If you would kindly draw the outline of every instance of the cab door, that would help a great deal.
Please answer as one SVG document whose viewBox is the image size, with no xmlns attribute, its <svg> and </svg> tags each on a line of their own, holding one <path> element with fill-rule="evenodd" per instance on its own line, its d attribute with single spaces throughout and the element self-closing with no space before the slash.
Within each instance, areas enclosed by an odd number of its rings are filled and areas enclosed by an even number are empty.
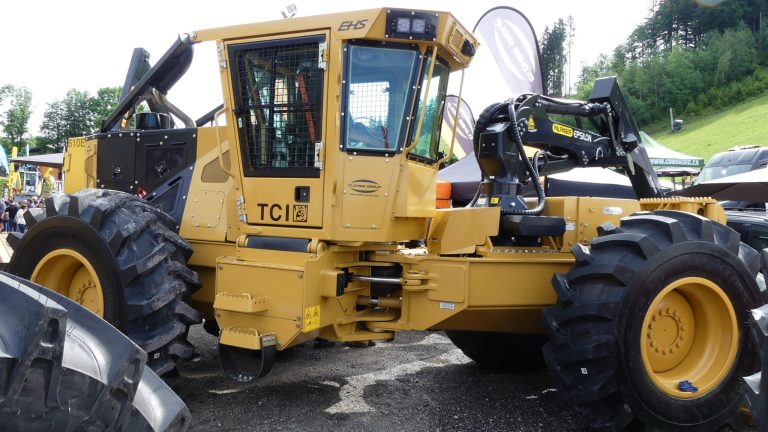
<svg viewBox="0 0 768 432">
<path fill-rule="evenodd" d="M 322 165 L 323 109 L 325 105 L 326 69 L 323 52 L 327 39 L 327 33 L 319 33 L 273 39 L 261 39 L 228 45 L 234 105 L 233 114 L 237 133 L 242 174 L 243 217 L 248 224 L 314 228 L 323 226 L 323 181 L 324 173 Z"/>
</svg>

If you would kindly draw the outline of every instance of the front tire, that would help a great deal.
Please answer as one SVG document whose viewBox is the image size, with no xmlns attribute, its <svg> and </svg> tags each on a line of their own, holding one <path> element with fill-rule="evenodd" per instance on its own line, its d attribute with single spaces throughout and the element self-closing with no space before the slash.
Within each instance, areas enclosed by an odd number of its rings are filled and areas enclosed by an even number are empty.
<svg viewBox="0 0 768 432">
<path fill-rule="evenodd" d="M 736 232 L 725 226 L 692 214 L 672 211 L 658 211 L 653 214 L 639 214 L 622 219 L 621 228 L 604 225 L 589 248 L 578 245 L 573 249 L 576 262 L 567 275 L 554 275 L 553 284 L 558 295 L 558 303 L 544 312 L 551 339 L 544 349 L 545 358 L 563 395 L 590 418 L 591 426 L 596 429 L 621 430 L 633 424 L 643 423 L 657 430 L 717 430 L 726 424 L 739 429 L 742 385 L 740 378 L 756 368 L 756 356 L 748 336 L 748 311 L 761 304 L 761 293 L 756 281 L 761 262 L 756 251 L 741 243 Z"/>
<path fill-rule="evenodd" d="M 135 196 L 120 192 L 104 190 L 84 190 L 71 195 L 59 194 L 47 199 L 45 213 L 25 213 L 28 229 L 23 236 L 13 233 L 7 238 L 14 251 L 6 271 L 44 286 L 83 305 L 115 326 L 149 354 L 148 365 L 159 375 L 172 371 L 178 358 L 190 358 L 195 350 L 186 340 L 189 326 L 201 321 L 200 313 L 187 304 L 187 298 L 201 285 L 198 276 L 185 265 L 192 252 L 187 242 L 177 235 L 175 222 L 162 212 Z"/>
</svg>

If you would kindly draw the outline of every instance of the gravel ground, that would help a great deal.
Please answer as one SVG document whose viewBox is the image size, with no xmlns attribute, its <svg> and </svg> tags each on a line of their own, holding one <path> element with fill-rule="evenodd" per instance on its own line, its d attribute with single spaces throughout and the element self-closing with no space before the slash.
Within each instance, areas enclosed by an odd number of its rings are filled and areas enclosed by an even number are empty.
<svg viewBox="0 0 768 432">
<path fill-rule="evenodd" d="M 216 351 L 216 339 L 195 325 L 190 332 L 190 339 L 196 346 L 200 355 L 199 359 L 179 365 L 180 375 L 171 386 L 186 401 L 193 415 L 193 431 L 347 431 L 577 431 L 586 429 L 586 424 L 580 416 L 560 401 L 546 369 L 524 373 L 494 373 L 480 369 L 440 332 L 400 332 L 394 341 L 367 348 L 351 348 L 340 344 L 324 349 L 315 349 L 309 343 L 281 352 L 271 373 L 256 383 L 240 384 L 225 378 L 219 367 Z"/>
</svg>

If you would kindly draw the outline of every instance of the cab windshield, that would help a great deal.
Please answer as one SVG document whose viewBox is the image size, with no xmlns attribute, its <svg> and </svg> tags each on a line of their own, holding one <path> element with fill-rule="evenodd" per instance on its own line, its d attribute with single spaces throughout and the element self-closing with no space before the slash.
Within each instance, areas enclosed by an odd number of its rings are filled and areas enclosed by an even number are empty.
<svg viewBox="0 0 768 432">
<path fill-rule="evenodd" d="M 342 137 L 344 148 L 349 151 L 393 153 L 402 150 L 407 125 L 406 114 L 410 109 L 413 91 L 420 64 L 420 54 L 414 46 L 374 46 L 349 44 L 346 58 L 345 87 L 343 107 L 344 124 Z"/>
</svg>

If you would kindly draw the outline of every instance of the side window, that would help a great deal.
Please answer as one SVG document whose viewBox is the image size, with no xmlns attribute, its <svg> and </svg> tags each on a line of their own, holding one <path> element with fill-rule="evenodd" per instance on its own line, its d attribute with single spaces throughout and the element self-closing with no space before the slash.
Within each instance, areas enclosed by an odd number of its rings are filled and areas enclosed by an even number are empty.
<svg viewBox="0 0 768 432">
<path fill-rule="evenodd" d="M 324 71 L 319 62 L 319 50 L 323 37 L 309 37 L 234 45 L 230 49 L 236 106 L 235 112 L 243 159 L 245 176 L 274 177 L 319 177 L 320 170 L 316 166 L 315 144 L 321 141 L 323 78 Z"/>
<path fill-rule="evenodd" d="M 444 61 L 438 59 L 434 67 L 428 94 L 420 135 L 415 138 L 416 144 L 410 152 L 410 155 L 431 162 L 436 161 L 438 157 L 437 153 L 440 139 L 440 131 L 443 124 L 442 120 L 443 106 L 447 92 L 448 78 L 451 71 Z M 421 116 L 421 112 L 424 108 L 423 103 L 423 94 L 427 89 L 431 59 L 431 53 L 427 52 L 423 70 L 418 103 L 411 129 L 411 141 L 414 140 L 418 120 Z"/>
</svg>

